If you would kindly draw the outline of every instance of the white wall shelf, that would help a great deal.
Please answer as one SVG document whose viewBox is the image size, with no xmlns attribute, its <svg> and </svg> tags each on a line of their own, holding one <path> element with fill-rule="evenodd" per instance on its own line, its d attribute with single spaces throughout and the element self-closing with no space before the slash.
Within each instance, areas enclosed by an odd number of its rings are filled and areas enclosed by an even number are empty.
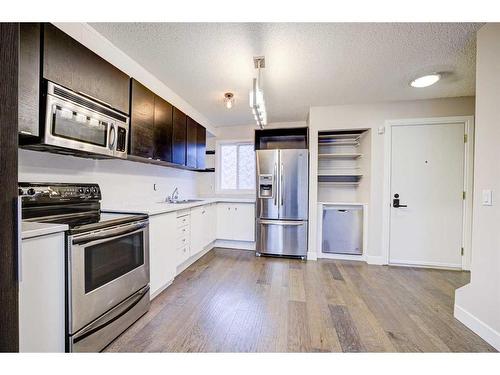
<svg viewBox="0 0 500 375">
<path fill-rule="evenodd" d="M 320 158 L 324 158 L 343 159 L 357 159 L 363 156 L 363 154 L 359 153 L 322 153 L 318 154 L 319 159 Z"/>
</svg>

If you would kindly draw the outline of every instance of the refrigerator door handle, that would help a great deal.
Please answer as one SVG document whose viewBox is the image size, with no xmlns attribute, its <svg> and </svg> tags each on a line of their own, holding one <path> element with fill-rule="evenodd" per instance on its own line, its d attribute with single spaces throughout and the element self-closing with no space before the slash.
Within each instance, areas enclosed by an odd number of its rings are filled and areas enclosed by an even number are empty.
<svg viewBox="0 0 500 375">
<path fill-rule="evenodd" d="M 306 223 L 303 221 L 285 221 L 267 220 L 260 220 L 259 223 L 263 225 L 271 225 L 290 226 L 298 226 L 303 225 Z"/>
<path fill-rule="evenodd" d="M 281 206 L 283 206 L 284 202 L 284 170 L 283 163 L 281 163 L 280 174 L 280 194 Z"/>
<path fill-rule="evenodd" d="M 274 205 L 277 206 L 277 202 L 278 190 L 276 186 L 275 185 L 277 182 L 277 163 L 275 163 L 274 166 L 273 187 L 274 191 Z"/>
</svg>

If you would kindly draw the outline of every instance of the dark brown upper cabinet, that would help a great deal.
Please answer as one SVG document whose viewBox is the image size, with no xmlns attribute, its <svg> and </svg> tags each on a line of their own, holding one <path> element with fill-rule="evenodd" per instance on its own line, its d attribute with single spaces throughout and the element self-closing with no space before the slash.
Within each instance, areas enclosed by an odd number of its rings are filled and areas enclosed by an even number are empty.
<svg viewBox="0 0 500 375">
<path fill-rule="evenodd" d="M 43 78 L 99 101 L 115 109 L 127 114 L 129 113 L 129 76 L 57 28 L 51 24 L 44 24 L 43 29 Z"/>
<path fill-rule="evenodd" d="M 39 136 L 40 102 L 40 63 L 41 59 L 40 48 L 41 40 L 40 27 L 40 23 L 20 23 L 19 46 L 19 67 L 18 88 L 19 92 L 18 117 L 18 129 L 21 136 Z"/>
<path fill-rule="evenodd" d="M 174 107 L 173 112 L 173 137 L 172 162 L 176 164 L 182 165 L 186 165 L 186 151 L 187 129 L 186 125 L 187 121 L 187 116 L 183 112 L 178 109 Z"/>
<path fill-rule="evenodd" d="M 206 147 L 206 130 L 202 125 L 198 124 L 197 123 L 196 132 L 196 168 L 199 169 L 205 169 Z"/>
<path fill-rule="evenodd" d="M 154 155 L 155 159 L 168 162 L 172 162 L 172 147 L 173 143 L 172 140 L 173 126 L 172 122 L 173 110 L 173 106 L 163 99 L 156 95 L 155 94 L 154 107 L 154 138 L 155 142 Z"/>
<path fill-rule="evenodd" d="M 147 158 L 153 158 L 155 147 L 155 131 L 154 127 L 155 109 L 155 94 L 137 81 L 132 79 L 131 82 L 131 110 L 130 133 L 130 142 L 129 153 L 132 155 Z"/>
<path fill-rule="evenodd" d="M 193 168 L 197 168 L 197 126 L 198 126 L 197 122 L 192 119 L 188 115 L 187 120 L 187 131 L 186 154 L 186 166 Z"/>
</svg>

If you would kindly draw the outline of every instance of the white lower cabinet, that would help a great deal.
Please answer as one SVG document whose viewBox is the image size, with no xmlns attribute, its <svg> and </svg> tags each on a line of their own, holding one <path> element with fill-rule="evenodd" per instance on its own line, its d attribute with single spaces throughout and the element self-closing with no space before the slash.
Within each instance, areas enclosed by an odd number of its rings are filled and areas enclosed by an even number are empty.
<svg viewBox="0 0 500 375">
<path fill-rule="evenodd" d="M 239 241 L 247 241 L 251 242 L 255 241 L 255 203 L 217 203 L 217 239 Z"/>
<path fill-rule="evenodd" d="M 180 265 L 190 258 L 191 254 L 191 242 L 190 244 L 191 236 L 191 222 L 192 218 L 191 211 L 193 210 L 185 210 L 177 212 L 176 239 L 176 266 Z"/>
<path fill-rule="evenodd" d="M 215 240 L 215 232 L 216 218 L 215 205 L 212 204 L 191 208 L 191 228 L 190 255 L 192 256 L 197 254 L 204 250 L 207 246 Z"/>
<path fill-rule="evenodd" d="M 26 239 L 22 240 L 21 253 L 19 292 L 19 352 L 65 352 L 65 236 L 63 232 L 44 236 Z"/>
<path fill-rule="evenodd" d="M 251 203 L 212 203 L 205 205 L 168 213 L 150 216 L 149 220 L 150 224 L 149 230 L 150 234 L 150 276 L 151 298 L 156 297 L 175 277 L 179 266 L 183 265 L 182 270 L 186 267 L 186 261 L 207 249 L 207 247 L 217 239 L 254 242 L 255 238 L 255 205 Z"/>
<path fill-rule="evenodd" d="M 176 273 L 177 259 L 175 235 L 177 231 L 177 216 L 175 212 L 151 216 L 149 219 L 150 245 L 150 294 L 153 299 L 167 285 L 174 279 Z"/>
</svg>

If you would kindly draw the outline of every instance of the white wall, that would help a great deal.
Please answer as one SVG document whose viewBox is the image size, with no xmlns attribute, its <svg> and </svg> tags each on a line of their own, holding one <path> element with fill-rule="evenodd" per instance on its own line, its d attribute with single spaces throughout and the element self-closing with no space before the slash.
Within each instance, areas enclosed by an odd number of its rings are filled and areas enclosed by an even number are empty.
<svg viewBox="0 0 500 375">
<path fill-rule="evenodd" d="M 500 155 L 500 24 L 488 24 L 479 30 L 477 37 L 476 83 L 475 155 L 474 168 L 474 195 L 472 249 L 471 282 L 456 291 L 455 316 L 500 351 L 500 202 L 499 198 L 500 188 L 500 168 L 498 164 Z M 482 206 L 482 189 L 493 189 L 493 206 Z"/>
<path fill-rule="evenodd" d="M 197 195 L 196 178 L 196 172 L 123 160 L 95 160 L 19 149 L 19 181 L 32 182 L 73 182 L 98 183 L 101 187 L 103 196 L 102 207 L 124 206 L 128 203 L 155 202 L 163 199 L 172 192 L 175 187 L 179 188 L 181 197 L 192 197 Z M 157 184 L 158 191 L 153 190 L 153 184 Z"/>
<path fill-rule="evenodd" d="M 310 107 L 309 120 L 310 152 L 311 162 L 310 171 L 309 252 L 309 257 L 313 259 L 316 255 L 317 239 L 317 156 L 318 151 L 317 140 L 318 131 L 338 129 L 371 129 L 371 169 L 369 219 L 368 248 L 366 252 L 368 262 L 382 264 L 382 211 L 384 176 L 384 135 L 378 135 L 378 127 L 383 126 L 386 120 L 408 118 L 419 118 L 474 115 L 474 97 L 459 97 L 428 100 L 408 101 L 377 103 L 361 105 L 346 105 L 315 107 Z"/>
</svg>

